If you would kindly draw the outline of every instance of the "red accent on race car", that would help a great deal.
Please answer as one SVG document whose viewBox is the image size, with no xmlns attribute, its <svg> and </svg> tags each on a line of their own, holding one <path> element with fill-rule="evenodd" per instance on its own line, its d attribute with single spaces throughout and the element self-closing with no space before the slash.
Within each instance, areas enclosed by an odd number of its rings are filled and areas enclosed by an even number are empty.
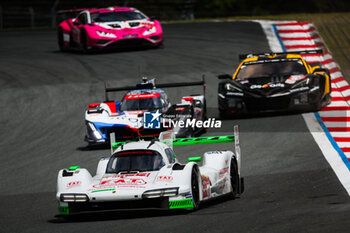
<svg viewBox="0 0 350 233">
<path fill-rule="evenodd" d="M 92 110 L 90 109 L 95 108 L 101 104 L 99 103 L 91 103 L 93 104 L 89 104 L 89 110 Z"/>
<path fill-rule="evenodd" d="M 182 97 L 182 99 L 186 101 L 191 101 L 189 102 L 193 103 L 193 97 Z"/>
<path fill-rule="evenodd" d="M 131 95 L 127 95 L 123 98 L 126 99 L 138 99 L 153 98 L 160 97 L 160 94 L 158 93 L 148 93 L 146 94 L 141 94 Z"/>
<path fill-rule="evenodd" d="M 153 152 L 145 150 L 141 150 L 143 151 L 130 151 L 120 152 L 116 154 L 117 156 L 122 155 L 126 155 L 133 154 L 131 155 L 140 154 L 153 154 Z"/>
<path fill-rule="evenodd" d="M 115 113 L 116 113 L 116 106 L 115 102 L 105 102 L 105 104 L 107 104 L 112 114 Z"/>
</svg>

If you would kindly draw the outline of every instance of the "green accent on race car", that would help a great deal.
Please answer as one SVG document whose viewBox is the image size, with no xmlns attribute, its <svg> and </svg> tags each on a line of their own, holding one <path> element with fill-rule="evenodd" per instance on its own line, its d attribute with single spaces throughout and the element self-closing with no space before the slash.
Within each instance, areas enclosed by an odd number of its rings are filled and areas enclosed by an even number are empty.
<svg viewBox="0 0 350 233">
<path fill-rule="evenodd" d="M 186 145 L 203 144 L 222 143 L 227 143 L 236 141 L 234 135 L 226 135 L 224 136 L 215 136 L 203 137 L 185 138 L 181 138 L 173 140 L 173 145 Z M 126 141 L 120 141 L 122 142 L 118 142 L 114 143 L 112 147 L 113 149 L 114 150 L 118 148 L 120 146 L 127 143 Z"/>
<path fill-rule="evenodd" d="M 110 189 L 104 189 L 91 191 L 91 193 L 99 192 L 108 191 L 113 191 L 116 189 L 114 188 Z"/>
<path fill-rule="evenodd" d="M 62 215 L 68 215 L 69 213 L 69 207 L 67 206 L 59 206 L 59 213 Z"/>
<path fill-rule="evenodd" d="M 193 202 L 191 197 L 190 199 L 177 200 L 169 201 L 169 209 L 183 209 L 194 208 Z"/>
<path fill-rule="evenodd" d="M 188 158 L 188 162 L 201 162 L 202 161 L 202 157 L 198 156 L 199 157 L 190 157 Z"/>
<path fill-rule="evenodd" d="M 71 171 L 73 171 L 80 168 L 80 166 L 70 166 L 69 169 Z"/>
<path fill-rule="evenodd" d="M 224 136 L 217 136 L 203 137 L 185 138 L 180 138 L 176 139 L 173 141 L 173 145 L 184 145 L 203 144 L 221 143 L 225 143 L 234 142 L 235 138 L 234 139 L 234 135 L 228 135 Z"/>
</svg>

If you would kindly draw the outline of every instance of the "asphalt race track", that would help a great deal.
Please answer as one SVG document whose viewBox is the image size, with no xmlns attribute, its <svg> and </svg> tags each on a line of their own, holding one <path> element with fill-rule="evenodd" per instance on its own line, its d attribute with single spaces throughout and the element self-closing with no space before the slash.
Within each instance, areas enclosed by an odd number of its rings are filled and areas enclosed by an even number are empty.
<svg viewBox="0 0 350 233">
<path fill-rule="evenodd" d="M 59 169 L 73 165 L 88 168 L 94 174 L 99 158 L 109 156 L 109 149 L 86 150 L 83 139 L 85 131 L 84 112 L 88 104 L 101 101 L 104 97 L 104 80 L 111 86 L 131 85 L 139 81 L 141 76 L 156 77 L 159 83 L 200 80 L 202 73 L 207 77 L 207 100 L 210 117 L 218 117 L 217 106 L 217 80 L 215 76 L 221 73 L 231 73 L 238 64 L 238 53 L 269 51 L 265 36 L 259 24 L 251 22 L 211 23 L 164 24 L 165 47 L 161 49 L 119 51 L 84 55 L 76 52 L 62 53 L 58 51 L 55 30 L 7 31 L 0 32 L 0 138 L 0 207 L 0 232 L 129 232 L 329 232 L 346 232 L 349 228 L 350 207 L 349 198 L 308 131 L 301 115 L 268 116 L 264 117 L 223 121 L 223 129 L 209 130 L 207 135 L 229 134 L 234 124 L 239 124 L 241 133 L 242 171 L 245 178 L 245 192 L 240 199 L 232 200 L 221 199 L 203 205 L 200 210 L 190 213 L 176 213 L 165 211 L 117 212 L 101 215 L 78 218 L 70 222 L 53 217 L 57 214 L 57 205 L 55 197 L 57 173 Z M 233 145 L 186 146 L 174 148 L 179 160 L 185 162 L 188 157 L 202 154 L 205 150 L 233 149 Z M 167 90 L 174 103 L 178 101 L 182 95 L 199 93 L 203 90 L 199 87 Z M 121 94 L 116 94 L 115 99 L 120 98 Z"/>
</svg>

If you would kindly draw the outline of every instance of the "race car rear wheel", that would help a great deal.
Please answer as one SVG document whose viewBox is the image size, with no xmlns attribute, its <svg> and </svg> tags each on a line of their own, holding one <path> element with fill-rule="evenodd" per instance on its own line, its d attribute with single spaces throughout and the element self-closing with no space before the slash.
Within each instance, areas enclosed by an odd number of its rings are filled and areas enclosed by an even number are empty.
<svg viewBox="0 0 350 233">
<path fill-rule="evenodd" d="M 234 198 L 238 196 L 239 192 L 239 177 L 237 165 L 236 161 L 233 159 L 231 159 L 230 174 L 230 178 L 232 193 L 232 197 Z"/>
<path fill-rule="evenodd" d="M 193 206 L 193 210 L 194 210 L 198 209 L 200 201 L 200 195 L 199 180 L 199 174 L 197 166 L 192 168 L 191 181 L 191 188 L 192 196 Z"/>
</svg>

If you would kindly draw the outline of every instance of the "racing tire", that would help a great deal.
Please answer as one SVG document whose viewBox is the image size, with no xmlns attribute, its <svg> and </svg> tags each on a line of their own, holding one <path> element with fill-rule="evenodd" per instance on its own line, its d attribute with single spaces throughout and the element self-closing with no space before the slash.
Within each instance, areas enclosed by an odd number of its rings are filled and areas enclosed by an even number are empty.
<svg viewBox="0 0 350 233">
<path fill-rule="evenodd" d="M 328 94 L 324 97 L 322 101 L 321 108 L 322 108 L 330 104 L 331 102 L 331 97 L 330 93 Z"/>
<path fill-rule="evenodd" d="M 200 194 L 199 177 L 199 173 L 198 168 L 194 166 L 192 169 L 191 178 L 191 189 L 193 205 L 193 211 L 197 210 L 199 206 L 200 202 Z"/>
<path fill-rule="evenodd" d="M 58 44 L 60 51 L 64 52 L 65 50 L 66 52 L 66 46 L 65 48 L 64 41 L 63 32 L 62 28 L 59 28 L 58 31 L 58 35 L 57 33 L 58 39 Z"/>
<path fill-rule="evenodd" d="M 89 51 L 89 50 L 87 42 L 87 34 L 85 30 L 83 30 L 82 33 L 81 37 L 81 41 L 82 49 L 83 53 L 88 53 Z"/>
<path fill-rule="evenodd" d="M 239 194 L 239 183 L 240 179 L 239 177 L 237 165 L 236 161 L 232 158 L 231 161 L 230 172 L 230 176 L 231 190 L 232 188 L 231 195 L 234 200 Z"/>
<path fill-rule="evenodd" d="M 159 49 L 164 49 L 164 42 L 162 42 L 155 47 Z"/>
<path fill-rule="evenodd" d="M 230 117 L 230 113 L 229 115 L 228 111 L 223 110 L 219 109 L 219 115 L 220 119 L 227 119 Z"/>
</svg>

